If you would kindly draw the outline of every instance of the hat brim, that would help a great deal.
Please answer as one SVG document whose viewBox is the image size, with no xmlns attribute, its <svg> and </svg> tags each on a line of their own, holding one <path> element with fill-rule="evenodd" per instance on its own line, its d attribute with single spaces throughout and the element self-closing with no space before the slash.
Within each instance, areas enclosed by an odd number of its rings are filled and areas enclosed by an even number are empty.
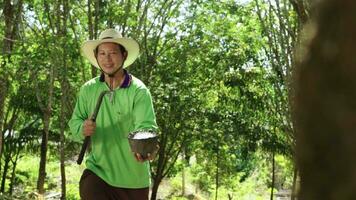
<svg viewBox="0 0 356 200">
<path fill-rule="evenodd" d="M 94 40 L 90 40 L 83 43 L 81 47 L 81 51 L 83 56 L 88 59 L 91 64 L 100 69 L 99 65 L 95 56 L 94 51 L 98 45 L 102 44 L 103 43 L 116 43 L 121 45 L 125 48 L 128 53 L 127 57 L 124 63 L 123 68 L 125 68 L 132 64 L 137 58 L 139 55 L 139 47 L 138 43 L 134 40 L 129 38 L 119 38 L 115 39 L 110 39 Z"/>
</svg>

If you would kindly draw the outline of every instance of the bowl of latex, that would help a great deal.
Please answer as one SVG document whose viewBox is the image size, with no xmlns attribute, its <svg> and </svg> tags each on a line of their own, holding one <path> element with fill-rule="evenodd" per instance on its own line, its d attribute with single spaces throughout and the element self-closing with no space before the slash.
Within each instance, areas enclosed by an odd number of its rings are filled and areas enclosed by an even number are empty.
<svg viewBox="0 0 356 200">
<path fill-rule="evenodd" d="M 157 150 L 158 146 L 158 138 L 156 132 L 155 132 L 151 130 L 139 130 L 141 131 L 137 131 L 129 133 L 128 138 L 131 149 L 132 152 L 139 153 L 143 158 L 147 158 L 148 154 L 152 154 L 153 153 Z"/>
</svg>

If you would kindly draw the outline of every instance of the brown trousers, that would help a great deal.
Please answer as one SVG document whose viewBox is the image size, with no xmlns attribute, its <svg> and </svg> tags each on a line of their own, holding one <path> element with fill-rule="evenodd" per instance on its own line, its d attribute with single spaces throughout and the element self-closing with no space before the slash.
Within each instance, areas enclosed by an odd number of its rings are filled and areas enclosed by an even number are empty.
<svg viewBox="0 0 356 200">
<path fill-rule="evenodd" d="M 79 185 L 80 185 L 80 196 L 82 200 L 148 200 L 149 188 L 130 189 L 126 188 L 122 188 L 114 187 L 109 185 L 97 175 L 91 171 L 87 169 L 85 169 L 81 177 Z"/>
</svg>

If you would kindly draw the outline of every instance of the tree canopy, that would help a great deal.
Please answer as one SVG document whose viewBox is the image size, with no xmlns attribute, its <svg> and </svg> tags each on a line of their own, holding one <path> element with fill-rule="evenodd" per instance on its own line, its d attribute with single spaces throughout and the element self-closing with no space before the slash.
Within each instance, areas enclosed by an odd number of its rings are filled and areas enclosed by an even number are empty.
<svg viewBox="0 0 356 200">
<path fill-rule="evenodd" d="M 155 199 L 160 184 L 164 178 L 174 176 L 182 168 L 176 163 L 182 155 L 186 166 L 194 158 L 197 164 L 205 167 L 195 172 L 204 174 L 206 180 L 210 180 L 208 188 L 218 188 L 222 185 L 229 186 L 239 173 L 241 182 L 251 175 L 261 158 L 270 161 L 277 153 L 293 160 L 295 143 L 293 122 L 290 116 L 290 76 L 294 62 L 294 49 L 299 42 L 298 37 L 302 26 L 308 18 L 309 4 L 303 1 L 272 1 L 259 0 L 249 1 L 167 0 L 152 1 L 148 0 L 113 1 L 35 0 L 0 1 L 2 10 L 0 25 L 1 50 L 0 61 L 0 120 L 1 192 L 12 195 L 14 186 L 21 187 L 21 182 L 16 177 L 17 163 L 21 157 L 30 154 L 40 158 L 36 188 L 31 188 L 41 196 L 49 189 L 48 182 L 49 173 L 46 163 L 51 159 L 61 160 L 62 199 L 66 199 L 66 166 L 72 165 L 81 144 L 70 139 L 67 124 L 73 110 L 77 92 L 82 84 L 100 73 L 97 69 L 89 64 L 80 54 L 80 47 L 83 41 L 97 38 L 101 30 L 108 28 L 116 28 L 126 37 L 136 39 L 140 45 L 140 57 L 128 70 L 143 81 L 152 93 L 160 137 L 160 147 L 157 158 L 152 164 L 153 185 L 151 198 Z"/>
</svg>

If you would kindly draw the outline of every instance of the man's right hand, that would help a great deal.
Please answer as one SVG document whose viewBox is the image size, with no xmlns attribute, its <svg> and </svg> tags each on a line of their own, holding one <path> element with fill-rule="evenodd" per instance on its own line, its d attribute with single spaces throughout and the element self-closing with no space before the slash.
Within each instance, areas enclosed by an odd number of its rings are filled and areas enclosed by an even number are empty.
<svg viewBox="0 0 356 200">
<path fill-rule="evenodd" d="M 96 127 L 96 123 L 91 120 L 92 119 L 88 119 L 84 121 L 83 124 L 83 132 L 82 132 L 84 136 L 92 136 L 90 135 L 94 134 Z"/>
</svg>

